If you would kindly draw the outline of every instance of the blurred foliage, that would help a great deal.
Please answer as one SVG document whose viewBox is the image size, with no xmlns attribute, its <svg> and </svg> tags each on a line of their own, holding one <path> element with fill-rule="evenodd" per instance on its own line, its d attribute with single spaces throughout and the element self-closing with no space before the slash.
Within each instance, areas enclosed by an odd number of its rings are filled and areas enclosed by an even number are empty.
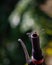
<svg viewBox="0 0 52 65">
<path fill-rule="evenodd" d="M 26 33 L 34 31 L 34 30 L 37 31 L 40 36 L 41 47 L 43 48 L 46 44 L 46 47 L 49 40 L 52 40 L 52 39 L 51 35 L 49 35 L 47 34 L 51 32 L 46 33 L 45 31 L 46 31 L 45 29 L 44 31 L 45 27 L 47 29 L 46 25 L 47 24 L 48 26 L 49 24 L 51 28 L 51 24 L 47 19 L 47 17 L 44 13 L 39 10 L 36 9 L 36 11 L 33 9 L 35 8 L 33 4 L 34 2 L 30 0 L 25 0 L 27 1 L 23 0 L 19 1 L 21 0 L 0 0 L 0 65 L 23 65 L 27 62 L 26 61 L 23 49 L 18 41 L 18 38 L 20 38 L 24 41 L 30 56 L 31 56 L 31 43 L 27 35 L 26 34 Z M 41 14 L 38 15 L 35 13 L 39 12 L 42 14 L 40 15 Z M 42 29 L 40 28 L 41 26 L 42 28 Z M 39 16 L 38 18 L 36 17 Z M 43 13 L 43 17 L 42 15 Z M 35 22 L 36 20 L 36 24 Z M 48 50 L 50 50 L 49 48 Z M 43 22 L 40 22 L 41 21 Z M 46 22 L 47 21 L 49 22 Z"/>
</svg>

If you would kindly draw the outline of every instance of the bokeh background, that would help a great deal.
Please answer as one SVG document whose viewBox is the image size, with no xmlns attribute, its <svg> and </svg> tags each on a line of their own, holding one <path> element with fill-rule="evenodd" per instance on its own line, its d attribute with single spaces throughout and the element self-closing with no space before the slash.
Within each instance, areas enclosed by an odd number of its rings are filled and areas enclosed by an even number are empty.
<svg viewBox="0 0 52 65">
<path fill-rule="evenodd" d="M 52 25 L 50 24 L 52 23 L 48 24 L 47 22 L 45 23 L 46 22 L 44 21 L 48 21 L 44 19 L 48 18 L 47 15 L 46 15 L 42 12 L 37 9 L 37 12 L 39 12 L 43 14 L 43 16 L 41 15 L 39 19 L 38 16 L 40 15 L 37 15 L 38 13 L 36 15 L 35 10 L 36 2 L 33 1 L 35 0 L 0 0 L 0 65 L 25 65 L 26 63 L 26 61 L 23 49 L 21 45 L 18 41 L 19 37 L 20 38 L 24 41 L 27 48 L 28 52 L 31 58 L 31 42 L 28 37 L 26 33 L 33 32 L 31 31 L 35 32 L 34 31 L 38 33 L 40 37 L 40 42 L 41 48 L 44 54 L 46 65 L 52 65 L 52 35 L 51 31 L 47 31 L 48 32 L 47 34 L 45 29 L 45 28 L 42 27 L 46 27 L 45 26 L 44 24 Z M 38 22 L 40 21 L 45 22 L 43 23 L 42 23 Z M 50 18 L 49 19 L 52 21 Z M 46 28 L 47 29 L 47 26 Z M 48 34 L 49 33 L 51 34 Z"/>
</svg>

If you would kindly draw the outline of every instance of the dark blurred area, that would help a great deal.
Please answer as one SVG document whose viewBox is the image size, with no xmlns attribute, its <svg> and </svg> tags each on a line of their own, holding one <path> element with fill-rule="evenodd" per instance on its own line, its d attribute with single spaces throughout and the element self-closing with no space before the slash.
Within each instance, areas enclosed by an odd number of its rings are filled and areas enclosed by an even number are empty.
<svg viewBox="0 0 52 65">
<path fill-rule="evenodd" d="M 0 0 L 0 37 L 2 42 L 2 39 L 8 36 L 9 36 L 10 31 L 11 29 L 10 25 L 8 21 L 8 18 L 13 10 L 14 10 L 15 6 L 18 2 L 18 0 L 7 0 L 9 1 L 5 0 Z M 1 41 L 0 45 L 2 43 Z"/>
<path fill-rule="evenodd" d="M 16 4 L 18 4 L 18 3 L 20 0 L 0 0 L 0 65 L 24 65 L 26 62 L 25 62 L 25 56 L 24 56 L 24 52 L 23 52 L 21 45 L 17 42 L 18 41 L 18 38 L 22 38 L 24 40 L 26 39 L 27 40 L 26 38 L 27 38 L 27 36 L 25 36 L 25 39 L 24 39 L 24 35 L 26 35 L 26 33 L 25 34 L 21 34 L 21 32 L 19 31 L 19 26 L 16 27 L 16 28 L 13 28 L 11 27 L 8 19 L 11 14 L 15 8 Z M 27 46 L 30 45 L 30 44 L 27 45 L 27 44 L 26 44 Z M 29 41 L 28 41 L 29 42 Z M 26 43 L 27 43 L 27 42 Z M 28 49 L 29 49 L 29 48 Z M 31 48 L 30 49 L 31 49 Z M 30 52 L 29 53 L 30 53 Z"/>
<path fill-rule="evenodd" d="M 14 38 L 15 34 L 13 33 L 12 32 L 12 27 L 11 29 L 10 25 L 8 21 L 8 18 L 13 10 L 14 10 L 15 6 L 18 2 L 20 0 L 0 0 L 0 65 L 21 65 L 21 64 L 23 60 L 21 62 L 20 60 L 21 56 L 20 55 L 24 56 L 23 55 L 25 54 L 21 53 L 23 54 L 19 54 L 18 55 L 19 51 L 20 48 L 19 48 L 15 39 L 17 38 Z M 17 52 L 17 48 L 18 46 L 18 50 Z M 23 52 L 20 50 L 21 52 L 19 53 Z M 21 46 L 20 45 L 20 47 L 21 47 Z"/>
<path fill-rule="evenodd" d="M 24 41 L 30 56 L 31 58 L 31 52 L 32 46 L 30 41 L 26 33 L 29 33 L 33 31 L 34 30 L 38 32 L 39 34 L 40 32 L 40 38 L 42 41 L 41 42 L 42 47 L 43 51 L 44 55 L 45 53 L 45 57 L 47 64 L 48 65 L 49 65 L 50 62 L 50 65 L 51 65 L 52 59 L 52 32 L 49 30 L 52 30 L 50 27 L 52 27 L 51 24 L 52 26 L 51 21 L 52 23 L 52 19 L 49 18 L 48 20 L 44 20 L 48 18 L 46 16 L 48 15 L 44 15 L 46 14 L 38 10 L 40 9 L 37 9 L 35 13 L 34 8 L 36 7 L 33 7 L 36 6 L 36 2 L 35 3 L 35 5 L 33 5 L 34 2 L 30 1 L 32 0 L 25 0 L 27 1 L 23 0 L 0 0 L 0 65 L 25 65 L 26 63 L 26 61 L 23 49 L 20 43 L 18 42 L 18 38 L 20 38 Z M 38 25 L 39 23 L 41 27 L 41 23 L 43 25 L 42 28 L 43 26 L 45 30 L 46 28 L 46 32 L 49 32 L 47 33 L 43 32 L 44 33 L 46 34 L 44 35 L 42 35 L 42 34 L 42 30 L 40 29 L 39 31 L 39 26 L 36 25 L 35 21 L 38 21 Z M 40 20 L 41 22 L 42 23 L 39 22 Z M 43 38 L 44 40 L 41 39 Z M 33 19 L 34 17 L 34 21 Z M 50 20 L 51 22 L 49 22 Z M 37 27 L 37 31 L 36 29 Z M 32 15 L 34 16 L 31 16 Z M 45 22 L 46 21 L 48 22 Z"/>
</svg>

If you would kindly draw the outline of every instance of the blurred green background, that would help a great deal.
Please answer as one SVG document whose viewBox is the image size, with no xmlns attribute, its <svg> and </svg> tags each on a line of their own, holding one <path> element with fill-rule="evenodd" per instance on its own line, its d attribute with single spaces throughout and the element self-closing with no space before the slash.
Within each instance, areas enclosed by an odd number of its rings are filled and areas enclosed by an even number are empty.
<svg viewBox="0 0 52 65">
<path fill-rule="evenodd" d="M 47 23 L 48 25 L 50 24 L 46 22 L 46 23 L 44 22 L 48 20 L 45 19 L 47 18 L 45 14 L 37 9 L 35 12 L 35 9 L 34 9 L 36 5 L 36 3 L 34 1 L 30 0 L 0 0 L 0 65 L 25 65 L 26 61 L 23 49 L 19 42 L 18 43 L 18 38 L 20 38 L 24 41 L 27 48 L 28 52 L 31 58 L 31 42 L 26 34 L 27 33 L 34 31 L 38 32 L 38 33 L 40 37 L 40 44 L 44 54 L 46 55 L 44 56 L 51 58 L 48 56 L 51 56 L 52 58 L 52 51 L 51 53 L 52 50 L 52 33 L 48 32 L 50 31 L 47 32 L 51 34 L 51 35 L 47 34 L 45 29 L 45 25 L 43 25 Z M 37 12 L 36 11 L 41 13 L 42 13 L 40 17 L 37 16 L 40 16 L 35 13 Z M 41 21 L 43 22 L 38 22 Z M 47 30 L 47 27 L 46 28 Z"/>
</svg>

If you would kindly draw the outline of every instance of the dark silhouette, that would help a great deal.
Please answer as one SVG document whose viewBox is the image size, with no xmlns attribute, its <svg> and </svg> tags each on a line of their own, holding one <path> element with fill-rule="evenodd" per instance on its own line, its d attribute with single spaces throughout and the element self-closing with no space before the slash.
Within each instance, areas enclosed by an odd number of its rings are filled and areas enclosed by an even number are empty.
<svg viewBox="0 0 52 65">
<path fill-rule="evenodd" d="M 32 58 L 30 59 L 28 52 L 24 43 L 21 39 L 18 39 L 18 40 L 21 44 L 23 48 L 25 54 L 26 60 L 26 61 L 28 64 L 29 65 L 45 65 L 44 60 L 42 53 L 42 51 L 40 47 L 40 43 L 39 36 L 38 37 L 37 33 L 33 33 L 28 36 L 32 37 L 29 39 L 31 39 L 32 47 Z"/>
</svg>

